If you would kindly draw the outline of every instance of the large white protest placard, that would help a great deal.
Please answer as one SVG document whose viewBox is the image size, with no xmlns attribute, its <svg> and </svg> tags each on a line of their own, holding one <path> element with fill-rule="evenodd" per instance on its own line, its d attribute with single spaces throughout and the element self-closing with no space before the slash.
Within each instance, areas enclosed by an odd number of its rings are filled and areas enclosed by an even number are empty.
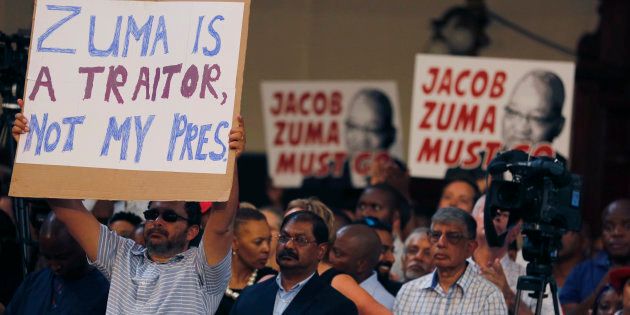
<svg viewBox="0 0 630 315">
<path fill-rule="evenodd" d="M 402 138 L 396 83 L 389 81 L 269 81 L 262 83 L 261 88 L 265 124 L 267 156 L 269 172 L 274 184 L 279 187 L 300 187 L 304 182 L 316 185 L 324 178 L 326 183 L 335 183 L 334 187 L 365 187 L 370 164 L 373 159 L 401 158 L 402 154 Z"/>
<path fill-rule="evenodd" d="M 568 158 L 571 132 L 573 84 L 574 80 L 574 64 L 566 62 L 549 62 L 543 61 L 425 55 L 416 55 L 412 103 L 412 115 L 408 159 L 411 174 L 416 177 L 443 178 L 448 169 L 484 169 L 492 158 L 499 152 L 509 149 L 521 149 L 533 155 L 557 157 L 562 160 Z"/>
<path fill-rule="evenodd" d="M 239 111 L 249 6 L 249 1 L 171 1 L 39 0 L 36 4 L 25 92 L 25 116 L 29 119 L 30 131 L 20 138 L 16 160 L 17 178 L 12 184 L 12 194 L 27 195 L 152 199 L 162 198 L 164 189 L 153 190 L 143 187 L 144 196 L 126 193 L 137 188 L 126 187 L 103 193 L 98 186 L 82 189 L 72 183 L 64 187 L 64 178 L 56 178 L 62 182 L 46 192 L 20 185 L 26 178 L 19 173 L 24 165 L 53 172 L 88 173 L 99 178 L 99 172 L 117 177 L 116 185 L 121 181 L 133 181 L 147 185 L 145 175 L 168 183 L 173 178 L 186 178 L 186 173 L 208 185 L 207 180 L 230 182 L 232 177 L 213 177 L 209 174 L 225 175 L 233 162 L 228 159 L 228 135 L 235 113 Z M 172 199 L 205 199 L 215 194 L 211 192 L 194 196 L 187 193 L 168 192 Z M 199 183 L 187 183 L 189 190 L 207 191 L 208 187 L 191 187 Z M 215 182 L 211 187 L 226 186 Z M 82 191 L 70 193 L 74 188 Z M 63 167 L 63 172 L 53 166 Z"/>
</svg>

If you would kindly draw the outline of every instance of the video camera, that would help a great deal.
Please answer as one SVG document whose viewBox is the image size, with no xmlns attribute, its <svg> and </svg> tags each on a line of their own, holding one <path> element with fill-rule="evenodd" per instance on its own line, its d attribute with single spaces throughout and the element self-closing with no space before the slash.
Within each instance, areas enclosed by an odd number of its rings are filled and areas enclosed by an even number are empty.
<svg viewBox="0 0 630 315">
<path fill-rule="evenodd" d="M 528 235 L 529 231 L 534 230 L 541 231 L 550 237 L 558 237 L 557 243 L 565 232 L 571 230 L 577 231 L 581 229 L 580 192 L 582 184 L 580 177 L 567 171 L 563 163 L 557 160 L 546 157 L 530 157 L 527 153 L 517 150 L 512 150 L 498 155 L 488 166 L 488 171 L 492 178 L 485 205 L 484 222 L 488 244 L 492 247 L 501 247 L 504 243 L 507 232 L 497 235 L 492 221 L 500 212 L 509 211 L 509 217 L 507 227 L 507 231 L 522 219 L 523 223 L 523 234 Z M 511 180 L 503 179 L 507 172 L 511 176 Z"/>
</svg>

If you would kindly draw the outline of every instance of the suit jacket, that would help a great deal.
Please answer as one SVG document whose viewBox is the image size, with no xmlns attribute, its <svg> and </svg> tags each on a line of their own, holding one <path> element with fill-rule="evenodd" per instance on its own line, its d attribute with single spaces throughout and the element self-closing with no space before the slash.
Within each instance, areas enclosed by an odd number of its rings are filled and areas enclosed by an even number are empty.
<svg viewBox="0 0 630 315">
<path fill-rule="evenodd" d="M 282 314 L 285 315 L 295 315 L 306 314 L 310 315 L 341 314 L 345 315 L 358 314 L 357 308 L 353 302 L 344 296 L 329 285 L 320 280 L 316 272 L 313 277 L 308 281 L 291 302 Z M 277 292 L 279 289 L 275 277 L 247 288 L 241 294 L 232 308 L 230 315 L 268 314 L 272 315 Z"/>
</svg>

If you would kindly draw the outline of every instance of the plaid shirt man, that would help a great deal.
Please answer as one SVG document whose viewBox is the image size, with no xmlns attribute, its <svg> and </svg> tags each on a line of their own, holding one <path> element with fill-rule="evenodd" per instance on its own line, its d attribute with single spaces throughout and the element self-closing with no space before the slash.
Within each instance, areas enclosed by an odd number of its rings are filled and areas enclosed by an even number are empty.
<svg viewBox="0 0 630 315">
<path fill-rule="evenodd" d="M 394 314 L 458 314 L 462 315 L 469 314 L 509 314 L 502 294 L 498 288 L 477 274 L 472 266 L 467 263 L 466 270 L 458 280 L 445 292 L 439 284 L 437 271 L 405 284 L 397 295 L 394 307 Z"/>
</svg>

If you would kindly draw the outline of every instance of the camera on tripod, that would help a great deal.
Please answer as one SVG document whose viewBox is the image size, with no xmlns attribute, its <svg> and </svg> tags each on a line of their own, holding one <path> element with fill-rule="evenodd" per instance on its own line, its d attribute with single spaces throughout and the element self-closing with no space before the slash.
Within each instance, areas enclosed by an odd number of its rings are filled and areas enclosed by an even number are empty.
<svg viewBox="0 0 630 315">
<path fill-rule="evenodd" d="M 530 297 L 537 299 L 536 314 L 540 314 L 542 302 L 547 285 L 551 286 L 555 314 L 560 314 L 557 302 L 557 286 L 552 275 L 552 264 L 557 258 L 557 254 L 562 246 L 562 235 L 568 231 L 579 231 L 581 227 L 580 196 L 582 182 L 580 177 L 567 171 L 564 164 L 558 160 L 547 157 L 531 157 L 523 151 L 513 150 L 498 155 L 488 166 L 488 171 L 492 179 L 489 188 L 484 211 L 484 227 L 488 244 L 492 247 L 503 247 L 507 233 L 498 234 L 493 223 L 494 218 L 502 212 L 509 212 L 506 232 L 522 221 L 521 233 L 524 235 L 523 256 L 528 262 L 526 270 L 527 275 L 519 277 L 517 287 L 517 300 L 515 312 L 519 311 L 520 291 L 532 291 Z"/>
<path fill-rule="evenodd" d="M 499 247 L 503 245 L 505 234 L 498 235 L 492 224 L 493 218 L 500 212 L 509 211 L 508 230 L 522 219 L 524 235 L 528 227 L 536 229 L 547 227 L 552 228 L 551 233 L 561 235 L 568 230 L 579 231 L 581 226 L 580 200 L 581 178 L 567 171 L 563 163 L 557 160 L 546 157 L 531 157 L 523 151 L 513 150 L 498 155 L 493 159 L 488 167 L 488 171 L 492 178 L 485 206 L 485 220 L 486 234 L 490 246 Z M 503 178 L 508 172 L 511 180 Z"/>
</svg>

